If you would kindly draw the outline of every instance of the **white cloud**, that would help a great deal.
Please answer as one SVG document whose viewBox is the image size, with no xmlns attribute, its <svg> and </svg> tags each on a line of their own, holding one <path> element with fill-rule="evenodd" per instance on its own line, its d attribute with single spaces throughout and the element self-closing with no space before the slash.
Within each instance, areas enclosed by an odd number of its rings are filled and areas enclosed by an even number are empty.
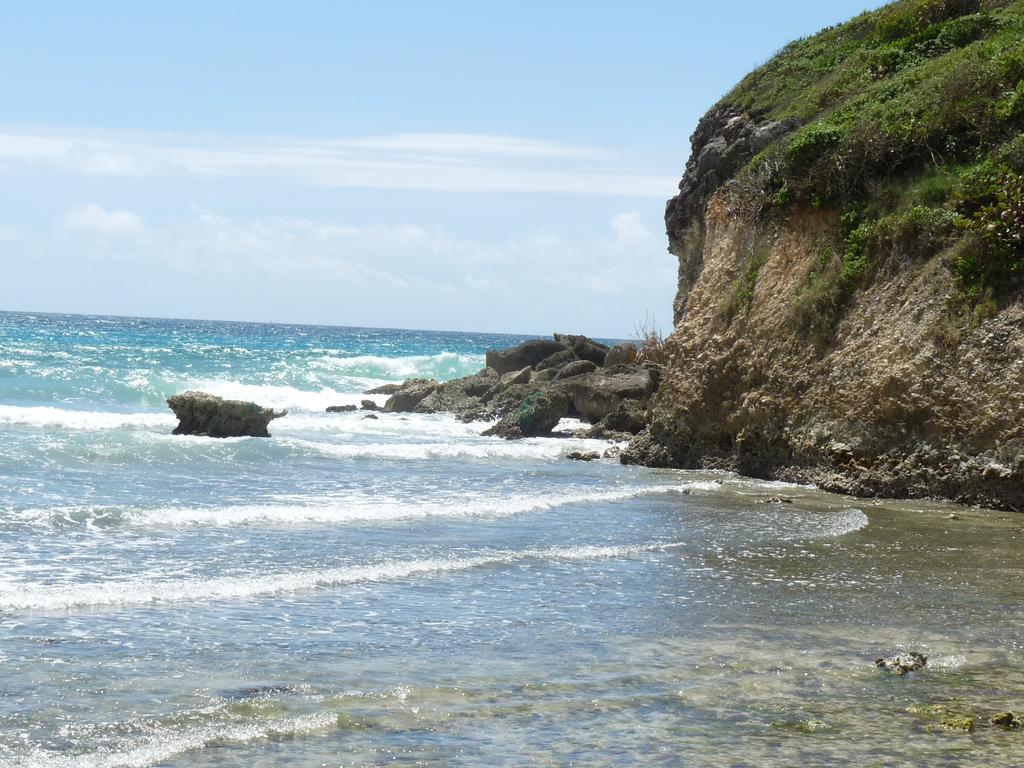
<svg viewBox="0 0 1024 768">
<path fill-rule="evenodd" d="M 611 223 L 615 236 L 615 245 L 623 249 L 648 248 L 656 241 L 655 235 L 643 222 L 638 211 L 629 211 L 618 214 L 614 217 Z"/>
<path fill-rule="evenodd" d="M 180 174 L 203 177 L 264 177 L 303 185 L 428 191 L 558 193 L 670 198 L 677 181 L 674 172 L 653 171 L 611 151 L 511 136 L 449 133 L 396 135 L 317 140 L 292 137 L 242 136 L 205 136 L 185 134 L 119 134 L 73 129 L 47 131 L 0 131 L 0 163 L 41 165 L 72 173 L 109 176 L 150 176 Z"/>
<path fill-rule="evenodd" d="M 137 236 L 145 231 L 143 220 L 138 214 L 124 209 L 105 209 L 93 203 L 77 205 L 62 219 L 62 226 L 66 231 L 88 234 L 100 237 L 114 237 Z"/>
</svg>

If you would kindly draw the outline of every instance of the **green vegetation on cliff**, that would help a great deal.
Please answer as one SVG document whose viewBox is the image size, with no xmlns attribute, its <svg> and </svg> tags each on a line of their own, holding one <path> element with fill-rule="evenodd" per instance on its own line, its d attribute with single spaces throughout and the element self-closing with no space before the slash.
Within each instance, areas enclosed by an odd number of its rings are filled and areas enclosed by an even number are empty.
<svg viewBox="0 0 1024 768">
<path fill-rule="evenodd" d="M 961 300 L 983 314 L 1024 282 L 1024 2 L 1007 0 L 902 0 L 789 46 L 745 79 L 722 101 L 760 118 L 786 120 L 800 126 L 756 156 L 736 179 L 776 213 L 797 205 L 833 209 L 842 215 L 835 246 L 826 252 L 804 295 L 808 317 L 829 318 L 872 274 L 884 253 L 925 260 L 941 252 L 956 278 Z"/>
</svg>

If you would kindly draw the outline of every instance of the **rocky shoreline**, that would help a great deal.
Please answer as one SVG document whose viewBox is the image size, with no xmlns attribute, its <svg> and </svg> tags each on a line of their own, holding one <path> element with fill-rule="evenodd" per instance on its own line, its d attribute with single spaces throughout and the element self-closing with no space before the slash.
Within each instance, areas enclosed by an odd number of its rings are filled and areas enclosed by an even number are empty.
<svg viewBox="0 0 1024 768">
<path fill-rule="evenodd" d="M 488 351 L 485 368 L 473 375 L 444 382 L 416 378 L 366 392 L 390 395 L 382 410 L 392 413 L 451 413 L 464 422 L 499 420 L 482 434 L 511 439 L 551 435 L 561 418 L 575 417 L 591 425 L 583 436 L 620 441 L 630 440 L 647 426 L 647 409 L 661 382 L 661 366 L 641 360 L 636 346 L 628 341 L 610 347 L 584 336 L 555 334 L 552 339 L 532 339 L 509 349 Z"/>
</svg>

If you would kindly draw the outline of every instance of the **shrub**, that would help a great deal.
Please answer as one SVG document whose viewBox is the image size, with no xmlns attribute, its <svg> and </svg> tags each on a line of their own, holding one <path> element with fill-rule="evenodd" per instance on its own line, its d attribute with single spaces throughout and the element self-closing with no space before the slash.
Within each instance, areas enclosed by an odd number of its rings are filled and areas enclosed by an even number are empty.
<svg viewBox="0 0 1024 768">
<path fill-rule="evenodd" d="M 634 339 L 637 351 L 634 363 L 640 365 L 651 363 L 662 365 L 668 362 L 671 355 L 671 348 L 670 341 L 665 338 L 655 322 L 646 318 L 634 327 Z"/>
</svg>

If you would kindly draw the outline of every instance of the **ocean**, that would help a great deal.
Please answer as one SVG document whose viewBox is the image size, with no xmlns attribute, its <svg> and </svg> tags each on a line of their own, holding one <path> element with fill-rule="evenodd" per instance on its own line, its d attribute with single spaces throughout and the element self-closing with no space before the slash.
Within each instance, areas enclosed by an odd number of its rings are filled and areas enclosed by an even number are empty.
<svg viewBox="0 0 1024 768">
<path fill-rule="evenodd" d="M 986 726 L 989 713 L 1024 706 L 1020 516 L 939 503 L 860 500 L 718 472 L 667 470 L 565 460 L 570 450 L 607 450 L 606 442 L 567 437 L 506 442 L 444 415 L 325 413 L 326 406 L 358 403 L 370 387 L 415 376 L 449 379 L 481 369 L 486 348 L 512 346 L 521 336 L 6 313 L 0 314 L 0 766 L 553 766 L 1022 765 L 1024 735 Z M 176 437 L 165 398 L 188 388 L 290 410 L 267 439 Z M 927 652 L 929 667 L 901 679 L 874 668 L 874 658 L 902 650 Z M 976 717 L 974 734 L 950 729 L 941 721 L 954 714 Z"/>
</svg>

